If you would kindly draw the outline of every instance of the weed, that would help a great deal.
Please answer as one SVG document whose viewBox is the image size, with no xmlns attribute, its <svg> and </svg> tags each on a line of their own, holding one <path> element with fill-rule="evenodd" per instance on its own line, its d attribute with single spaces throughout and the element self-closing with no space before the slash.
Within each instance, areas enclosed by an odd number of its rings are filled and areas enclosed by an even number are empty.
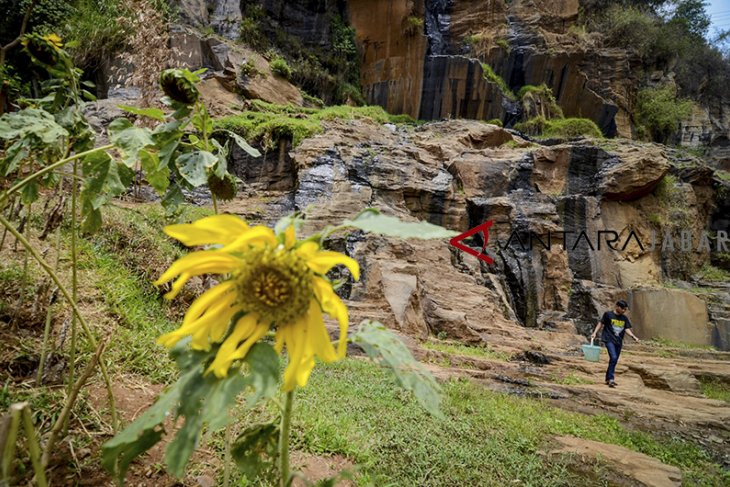
<svg viewBox="0 0 730 487">
<path fill-rule="evenodd" d="M 292 70 L 288 64 L 283 58 L 279 56 L 275 56 L 270 63 L 270 68 L 273 73 L 282 77 L 288 80 L 292 78 Z"/>
<path fill-rule="evenodd" d="M 730 403 L 730 384 L 723 382 L 718 381 L 720 380 L 709 378 L 701 378 L 700 383 L 702 392 L 706 397 L 723 401 Z"/>
<path fill-rule="evenodd" d="M 496 84 L 499 88 L 502 94 L 507 98 L 511 100 L 517 100 L 513 92 L 512 92 L 507 84 L 504 79 L 494 72 L 490 65 L 483 63 L 481 65 L 483 72 L 484 79 Z"/>
</svg>

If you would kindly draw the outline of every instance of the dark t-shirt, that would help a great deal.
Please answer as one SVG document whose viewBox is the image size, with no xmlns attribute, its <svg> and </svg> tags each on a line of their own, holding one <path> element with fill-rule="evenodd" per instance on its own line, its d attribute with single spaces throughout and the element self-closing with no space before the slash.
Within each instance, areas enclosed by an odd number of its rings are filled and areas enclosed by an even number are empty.
<svg viewBox="0 0 730 487">
<path fill-rule="evenodd" d="M 604 342 L 611 342 L 621 344 L 626 330 L 632 327 L 630 321 L 626 315 L 618 315 L 612 311 L 606 311 L 601 320 L 603 327 L 601 338 Z"/>
</svg>

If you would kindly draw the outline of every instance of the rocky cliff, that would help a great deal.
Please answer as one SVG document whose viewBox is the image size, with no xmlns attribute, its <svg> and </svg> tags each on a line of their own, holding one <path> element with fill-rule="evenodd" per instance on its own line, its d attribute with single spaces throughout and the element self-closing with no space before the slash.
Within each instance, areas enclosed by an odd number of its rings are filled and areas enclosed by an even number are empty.
<svg viewBox="0 0 730 487">
<path fill-rule="evenodd" d="M 293 84 L 270 69 L 272 53 L 260 53 L 237 41 L 253 4 L 266 19 L 259 34 L 271 39 L 279 32 L 305 40 L 301 49 L 335 49 L 339 22 L 346 17 L 355 30 L 363 92 L 368 102 L 422 119 L 450 119 L 418 126 L 385 124 L 364 120 L 322 122 L 324 134 L 307 139 L 296 148 L 285 135 L 259 160 L 233 150 L 231 169 L 242 181 L 245 195 L 227 208 L 250 219 L 271 222 L 290 211 L 305 210 L 310 228 L 340 221 L 371 205 L 406 219 L 419 218 L 462 232 L 486 221 L 492 221 L 486 253 L 495 261 L 490 265 L 454 249 L 445 242 L 417 244 L 353 234 L 332 242 L 358 259 L 364 267 L 363 282 L 345 287 L 345 296 L 358 317 L 375 317 L 414 336 L 442 335 L 463 340 L 508 343 L 524 341 L 539 330 L 559 343 L 577 345 L 576 333 L 586 334 L 602 311 L 618 298 L 629 299 L 640 323 L 639 334 L 730 349 L 730 290 L 723 274 L 708 281 L 708 264 L 728 268 L 727 218 L 730 194 L 728 181 L 703 161 L 674 148 L 622 139 L 559 139 L 536 142 L 480 120 L 496 118 L 509 125 L 524 108 L 511 93 L 525 85 L 547 84 L 564 115 L 587 117 L 598 123 L 604 134 L 630 137 L 637 84 L 631 58 L 625 51 L 601 49 L 573 29 L 580 5 L 574 0 L 497 1 L 393 0 L 288 3 L 186 0 L 180 4 L 184 23 L 173 30 L 174 55 L 187 66 L 213 68 L 202 89 L 215 115 L 237 113 L 244 109 L 244 98 L 303 105 L 306 97 Z M 721 107 L 696 108 L 682 135 L 687 144 L 711 140 L 720 153 L 727 148 L 727 125 Z M 506 81 L 506 86 L 484 74 L 487 68 Z M 485 242 L 478 237 L 466 243 L 481 249 Z"/>
</svg>

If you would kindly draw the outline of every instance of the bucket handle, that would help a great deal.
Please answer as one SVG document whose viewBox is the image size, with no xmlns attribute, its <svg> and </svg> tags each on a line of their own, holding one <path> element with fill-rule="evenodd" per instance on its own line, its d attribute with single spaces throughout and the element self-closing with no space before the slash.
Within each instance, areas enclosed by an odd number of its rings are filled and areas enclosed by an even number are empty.
<svg viewBox="0 0 730 487">
<path fill-rule="evenodd" d="M 593 346 L 594 339 L 592 338 L 591 337 L 591 341 L 590 345 Z"/>
</svg>

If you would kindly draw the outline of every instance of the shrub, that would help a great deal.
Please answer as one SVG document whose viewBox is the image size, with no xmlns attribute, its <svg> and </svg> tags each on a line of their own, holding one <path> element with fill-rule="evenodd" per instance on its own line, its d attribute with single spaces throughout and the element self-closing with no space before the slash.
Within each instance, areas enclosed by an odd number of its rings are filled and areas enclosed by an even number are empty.
<svg viewBox="0 0 730 487">
<path fill-rule="evenodd" d="M 338 93 L 338 99 L 345 102 L 351 101 L 355 103 L 360 106 L 366 105 L 366 101 L 360 89 L 354 85 L 349 83 L 344 83 L 339 86 Z"/>
<path fill-rule="evenodd" d="M 522 102 L 522 106 L 525 118 L 533 118 L 539 116 L 549 119 L 556 118 L 561 118 L 564 116 L 561 108 L 557 103 L 556 99 L 551 90 L 545 83 L 539 86 L 531 85 L 525 85 L 519 91 L 517 96 Z"/>
<path fill-rule="evenodd" d="M 690 100 L 678 99 L 672 87 L 666 86 L 658 88 L 647 88 L 639 91 L 635 114 L 635 118 L 638 128 L 637 133 L 656 142 L 665 143 L 677 129 L 680 121 L 690 115 L 693 104 Z"/>
<path fill-rule="evenodd" d="M 288 63 L 282 58 L 278 56 L 275 56 L 270 63 L 270 68 L 273 73 L 282 77 L 288 80 L 292 78 L 292 71 Z"/>
<path fill-rule="evenodd" d="M 420 17 L 414 15 L 408 16 L 405 21 L 405 28 L 404 30 L 407 35 L 415 35 L 422 31 L 424 23 L 424 20 Z"/>
<path fill-rule="evenodd" d="M 261 74 L 261 73 L 255 65 L 255 64 L 251 59 L 247 59 L 244 63 L 241 64 L 239 73 L 242 77 L 251 78 L 255 77 Z"/>
<path fill-rule="evenodd" d="M 495 119 L 497 118 L 486 121 L 487 124 L 496 125 L 500 127 L 503 127 L 503 122 L 499 119 Z"/>
<path fill-rule="evenodd" d="M 72 50 L 75 64 L 82 69 L 96 68 L 108 55 L 123 48 L 127 38 L 132 32 L 132 25 L 129 20 L 133 15 L 120 0 L 106 0 L 102 1 L 90 0 L 81 0 L 75 6 L 72 18 L 67 20 L 66 41 L 76 43 Z"/>
</svg>

